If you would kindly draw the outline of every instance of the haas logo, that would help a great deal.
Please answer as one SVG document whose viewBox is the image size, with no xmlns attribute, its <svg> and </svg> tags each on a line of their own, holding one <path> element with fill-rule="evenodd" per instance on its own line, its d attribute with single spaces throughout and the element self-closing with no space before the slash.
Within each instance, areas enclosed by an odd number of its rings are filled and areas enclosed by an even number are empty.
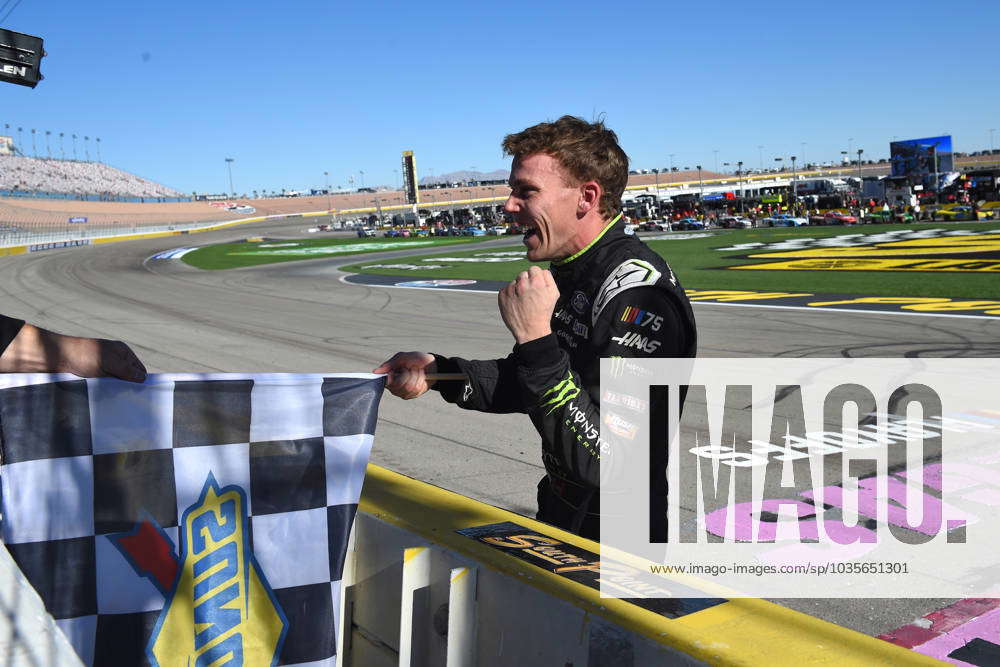
<svg viewBox="0 0 1000 667">
<path fill-rule="evenodd" d="M 634 332 L 629 332 L 619 336 L 612 337 L 611 340 L 623 347 L 632 347 L 643 351 L 649 353 L 655 352 L 659 347 L 661 342 L 657 340 L 653 340 Z"/>
</svg>

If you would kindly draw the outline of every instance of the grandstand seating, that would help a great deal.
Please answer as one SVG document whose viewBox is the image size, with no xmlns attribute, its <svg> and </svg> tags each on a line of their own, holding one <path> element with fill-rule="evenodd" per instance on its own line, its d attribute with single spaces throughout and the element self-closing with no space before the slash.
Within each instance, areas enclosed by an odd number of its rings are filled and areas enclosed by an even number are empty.
<svg viewBox="0 0 1000 667">
<path fill-rule="evenodd" d="M 183 193 L 102 163 L 26 157 L 10 155 L 0 155 L 0 191 L 35 192 L 65 195 L 96 195 L 110 199 L 135 198 L 167 198 L 184 197 Z"/>
</svg>

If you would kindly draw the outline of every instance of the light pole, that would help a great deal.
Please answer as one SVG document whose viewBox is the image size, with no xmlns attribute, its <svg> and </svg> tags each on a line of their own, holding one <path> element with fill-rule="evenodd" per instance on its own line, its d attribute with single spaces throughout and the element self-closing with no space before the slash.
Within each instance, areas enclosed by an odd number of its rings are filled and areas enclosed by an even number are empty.
<svg viewBox="0 0 1000 667">
<path fill-rule="evenodd" d="M 328 203 L 328 213 L 332 211 L 332 197 L 330 189 L 329 178 L 329 172 L 324 170 L 324 176 L 327 195 Z"/>
<path fill-rule="evenodd" d="M 797 195 L 796 188 L 797 173 L 796 172 L 796 162 L 797 156 L 792 155 L 790 158 L 792 165 L 793 174 L 792 175 L 792 181 L 791 196 L 790 203 L 794 205 L 795 200 Z"/>
<path fill-rule="evenodd" d="M 90 163 L 89 152 L 89 136 L 84 136 L 85 144 L 84 142 L 85 149 L 85 153 L 86 161 Z"/>
<path fill-rule="evenodd" d="M 738 160 L 737 165 L 737 173 L 738 181 L 740 189 L 740 205 L 741 217 L 744 212 L 744 191 L 741 176 L 743 162 Z"/>
<path fill-rule="evenodd" d="M 59 135 L 60 141 L 60 147 L 61 159 L 65 161 L 64 140 L 64 133 L 60 131 Z"/>
<path fill-rule="evenodd" d="M 777 157 L 773 160 L 778 163 L 779 163 L 780 169 L 782 172 L 783 170 L 783 157 Z M 778 207 L 780 211 L 781 209 L 780 200 L 779 202 L 779 206 Z M 775 182 L 777 182 L 777 177 L 775 177 Z"/>
<path fill-rule="evenodd" d="M 51 160 L 51 152 L 50 139 L 51 131 L 45 130 L 46 141 L 47 157 Z"/>
<path fill-rule="evenodd" d="M 96 138 L 97 162 L 101 162 L 100 151 L 100 138 Z"/>
<path fill-rule="evenodd" d="M 675 154 L 669 154 L 670 168 L 671 173 L 675 172 L 674 171 L 674 160 Z"/>
<path fill-rule="evenodd" d="M 225 160 L 227 167 L 229 179 L 230 189 L 231 196 L 235 197 L 235 192 L 233 184 L 232 171 L 231 165 L 234 161 L 234 158 L 228 157 Z"/>
<path fill-rule="evenodd" d="M 861 158 L 862 160 L 863 149 L 857 149 L 857 153 L 858 159 L 857 163 L 858 165 L 859 191 L 860 193 L 862 190 L 862 183 L 861 185 L 862 177 L 862 165 Z"/>
<path fill-rule="evenodd" d="M 702 165 L 697 165 L 696 167 L 698 171 L 699 181 L 699 194 L 701 200 L 703 197 L 703 190 L 702 169 Z"/>
<path fill-rule="evenodd" d="M 73 158 L 75 162 L 78 159 L 77 154 L 77 146 L 76 142 L 77 136 L 76 134 L 72 134 L 73 144 Z"/>
<path fill-rule="evenodd" d="M 365 185 L 364 180 L 364 176 L 365 172 L 363 170 L 359 170 L 361 187 L 363 188 Z"/>
<path fill-rule="evenodd" d="M 32 128 L 34 129 L 31 129 L 32 143 L 33 157 L 37 157 L 37 152 L 35 138 L 36 133 L 36 129 Z"/>
</svg>

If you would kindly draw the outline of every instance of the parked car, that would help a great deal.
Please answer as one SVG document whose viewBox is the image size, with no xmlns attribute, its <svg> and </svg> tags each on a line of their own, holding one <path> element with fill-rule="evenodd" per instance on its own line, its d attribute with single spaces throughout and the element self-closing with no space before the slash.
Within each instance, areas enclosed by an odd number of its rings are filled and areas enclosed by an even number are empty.
<svg viewBox="0 0 1000 667">
<path fill-rule="evenodd" d="M 367 227 L 357 228 L 357 235 L 359 238 L 374 237 L 377 235 L 374 229 Z"/>
<path fill-rule="evenodd" d="M 786 214 L 777 214 L 763 219 L 763 225 L 770 227 L 791 227 L 804 226 L 808 225 L 808 220 L 804 218 L 791 216 Z"/>
<path fill-rule="evenodd" d="M 704 230 L 704 223 L 697 219 L 688 217 L 677 221 L 672 224 L 671 227 L 674 231 L 695 230 Z"/>
<path fill-rule="evenodd" d="M 640 224 L 638 229 L 641 231 L 663 231 L 667 228 L 666 224 L 662 221 L 648 221 Z"/>
<path fill-rule="evenodd" d="M 908 212 L 899 213 L 892 211 L 876 210 L 868 213 L 865 220 L 869 223 L 875 223 L 879 224 L 886 223 L 910 223 L 914 221 L 914 216 Z"/>
<path fill-rule="evenodd" d="M 508 228 L 504 225 L 491 226 L 488 233 L 491 235 L 501 236 L 506 234 Z"/>
<path fill-rule="evenodd" d="M 420 227 L 414 230 L 414 235 L 418 237 L 428 237 L 430 234 L 430 230 L 426 227 Z"/>
<path fill-rule="evenodd" d="M 839 211 L 829 211 L 822 216 L 824 225 L 842 225 L 857 224 L 858 221 L 856 217 Z"/>
<path fill-rule="evenodd" d="M 961 205 L 938 210 L 934 214 L 934 219 L 944 221 L 974 220 L 980 217 L 974 213 L 974 209 L 970 206 Z"/>
<path fill-rule="evenodd" d="M 473 225 L 464 228 L 461 235 L 468 236 L 483 236 L 487 233 L 482 227 Z"/>
<path fill-rule="evenodd" d="M 734 216 L 724 217 L 718 220 L 718 226 L 721 228 L 737 229 L 744 228 L 752 228 L 752 221 L 744 217 Z"/>
</svg>

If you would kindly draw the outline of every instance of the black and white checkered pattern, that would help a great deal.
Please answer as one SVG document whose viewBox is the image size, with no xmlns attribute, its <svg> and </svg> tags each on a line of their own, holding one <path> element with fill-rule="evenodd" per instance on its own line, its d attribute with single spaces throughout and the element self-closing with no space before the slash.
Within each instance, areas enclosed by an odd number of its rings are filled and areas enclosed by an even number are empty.
<svg viewBox="0 0 1000 667">
<path fill-rule="evenodd" d="M 324 665 L 335 663 L 335 634 L 344 557 L 372 443 L 383 378 L 370 375 L 153 375 L 142 386 L 111 379 L 84 380 L 68 376 L 0 375 L 0 443 L 2 447 L 3 539 L 15 559 L 85 663 L 104 666 L 145 664 L 147 644 L 164 604 L 164 595 L 150 579 L 139 575 L 108 536 L 134 530 L 139 522 L 152 520 L 178 548 L 179 521 L 185 510 L 198 500 L 210 472 L 221 487 L 236 485 L 244 491 L 248 504 L 250 543 L 255 557 L 288 622 L 278 665 Z"/>
</svg>

